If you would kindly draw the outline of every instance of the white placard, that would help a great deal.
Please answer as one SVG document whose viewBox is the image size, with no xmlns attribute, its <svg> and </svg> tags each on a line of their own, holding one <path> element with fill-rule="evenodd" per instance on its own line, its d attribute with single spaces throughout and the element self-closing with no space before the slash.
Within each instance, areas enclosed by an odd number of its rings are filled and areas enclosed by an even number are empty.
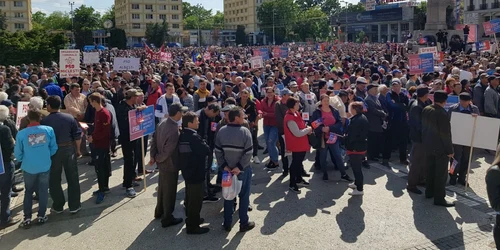
<svg viewBox="0 0 500 250">
<path fill-rule="evenodd" d="M 498 145 L 498 140 L 500 125 L 500 119 L 478 116 L 477 118 L 473 145 L 474 147 L 483 149 L 496 150 Z M 458 112 L 453 112 L 451 118 L 451 128 L 453 144 L 467 146 L 471 145 L 473 127 L 474 125 L 474 118 L 469 114 L 465 114 Z"/>
<path fill-rule="evenodd" d="M 95 64 L 99 63 L 99 52 L 84 52 L 83 55 L 83 63 L 87 65 Z"/>
<path fill-rule="evenodd" d="M 257 56 L 250 58 L 250 63 L 253 69 L 260 68 L 261 68 L 265 65 L 263 65 L 263 60 L 262 56 Z"/>
<path fill-rule="evenodd" d="M 59 64 L 60 68 L 59 70 L 61 79 L 62 78 L 71 77 L 80 75 L 80 51 L 78 50 L 71 50 L 67 49 L 69 50 L 60 50 L 60 57 Z"/>
<path fill-rule="evenodd" d="M 434 60 L 438 60 L 439 58 L 439 54 L 438 50 L 436 46 L 432 47 L 429 47 L 419 48 L 419 54 L 433 53 Z"/>
<path fill-rule="evenodd" d="M 17 113 L 16 124 L 16 128 L 19 129 L 21 120 L 25 117 L 26 117 L 29 109 L 29 102 L 23 102 L 19 101 L 17 104 Z"/>
<path fill-rule="evenodd" d="M 310 118 L 309 113 L 305 112 L 303 113 L 302 114 L 302 119 L 305 121 L 309 121 Z"/>
<path fill-rule="evenodd" d="M 115 57 L 114 60 L 113 69 L 119 71 L 139 71 L 140 69 L 140 58 L 133 58 Z"/>
</svg>

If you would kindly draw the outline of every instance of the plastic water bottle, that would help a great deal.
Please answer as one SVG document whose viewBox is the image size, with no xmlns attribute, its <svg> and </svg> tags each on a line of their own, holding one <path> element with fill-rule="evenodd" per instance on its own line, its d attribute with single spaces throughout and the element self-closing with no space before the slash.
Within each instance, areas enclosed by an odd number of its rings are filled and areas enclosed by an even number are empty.
<svg viewBox="0 0 500 250">
<path fill-rule="evenodd" d="M 212 162 L 211 169 L 212 172 L 217 172 L 218 168 L 218 165 L 215 157 L 214 157 Z"/>
</svg>

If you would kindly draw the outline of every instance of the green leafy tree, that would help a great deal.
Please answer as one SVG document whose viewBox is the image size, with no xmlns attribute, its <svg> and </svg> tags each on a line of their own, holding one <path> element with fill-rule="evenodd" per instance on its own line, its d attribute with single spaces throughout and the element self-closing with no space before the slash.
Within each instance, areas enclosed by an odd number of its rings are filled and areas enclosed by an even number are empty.
<svg viewBox="0 0 500 250">
<path fill-rule="evenodd" d="M 245 26 L 241 25 L 238 25 L 236 30 L 235 39 L 236 44 L 240 44 L 245 45 L 246 43 L 246 39 Z"/>
<path fill-rule="evenodd" d="M 276 1 L 265 2 L 257 8 L 257 16 L 260 23 L 259 23 L 261 30 L 263 30 L 266 35 L 272 39 L 273 35 L 273 25 L 275 29 L 275 39 L 277 44 L 281 44 L 282 42 L 291 40 L 294 27 L 300 15 L 300 9 L 294 0 L 274 0 Z"/>
<path fill-rule="evenodd" d="M 420 2 L 420 4 L 414 8 L 414 29 L 417 30 L 424 30 L 425 28 L 426 21 L 427 7 L 427 2 Z"/>
<path fill-rule="evenodd" d="M 213 27 L 213 23 L 212 10 L 208 10 L 204 8 L 201 4 L 196 4 L 198 5 L 192 5 L 189 7 L 187 9 L 188 14 L 184 13 L 185 17 L 184 22 L 184 28 L 189 30 L 196 29 L 212 29 Z"/>
<path fill-rule="evenodd" d="M 149 44 L 153 44 L 157 47 L 161 47 L 161 45 L 165 43 L 168 39 L 168 24 L 164 20 L 161 24 L 159 23 L 151 23 L 147 24 L 145 34 L 145 38 L 147 39 L 147 43 Z"/>
<path fill-rule="evenodd" d="M 44 28 L 48 30 L 71 30 L 72 24 L 71 20 L 71 16 L 67 13 L 59 11 L 54 11 L 49 15 L 40 23 L 43 27 Z"/>
<path fill-rule="evenodd" d="M 361 12 L 365 11 L 365 5 L 363 3 L 359 2 L 358 4 L 354 4 L 350 3 L 347 5 L 347 8 L 344 7 L 343 10 L 344 12 L 347 9 L 347 12 Z"/>
<path fill-rule="evenodd" d="M 92 31 L 98 29 L 101 25 L 101 18 L 99 13 L 95 11 L 93 7 L 88 7 L 84 5 L 74 10 L 74 27 L 75 41 L 77 48 L 83 48 L 85 45 L 94 44 L 92 35 Z"/>
<path fill-rule="evenodd" d="M 5 17 L 1 10 L 0 9 L 0 30 L 5 30 L 7 27 L 7 20 L 6 15 Z"/>
<path fill-rule="evenodd" d="M 319 6 L 313 7 L 301 12 L 300 13 L 297 21 L 294 26 L 294 32 L 301 41 L 306 41 L 308 37 L 317 40 L 322 40 L 328 37 L 330 32 L 330 28 L 328 19 L 327 15 L 323 12 Z"/>
<path fill-rule="evenodd" d="M 358 43 L 362 43 L 364 40 L 366 36 L 365 32 L 364 31 L 360 31 L 357 35 L 356 38 L 356 42 Z"/>
<path fill-rule="evenodd" d="M 217 11 L 215 15 L 212 16 L 213 28 L 216 29 L 224 29 L 224 16 L 223 12 Z"/>
<path fill-rule="evenodd" d="M 116 47 L 119 49 L 126 49 L 126 41 L 127 43 L 126 35 L 125 31 L 122 29 L 113 29 L 110 31 L 109 46 L 110 47 Z"/>
<path fill-rule="evenodd" d="M 105 21 L 110 20 L 114 23 L 115 23 L 115 10 L 114 3 L 110 8 L 106 10 L 106 12 L 102 15 L 101 20 L 101 24 L 104 24 Z"/>
</svg>

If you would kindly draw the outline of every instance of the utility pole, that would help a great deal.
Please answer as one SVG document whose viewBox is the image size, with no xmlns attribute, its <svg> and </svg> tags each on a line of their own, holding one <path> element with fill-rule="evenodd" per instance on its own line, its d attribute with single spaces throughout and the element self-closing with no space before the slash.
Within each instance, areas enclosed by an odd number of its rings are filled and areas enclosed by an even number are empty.
<svg viewBox="0 0 500 250">
<path fill-rule="evenodd" d="M 276 44 L 275 39 L 275 9 L 273 6 L 273 14 L 272 18 L 273 22 L 273 45 L 274 45 Z"/>
<path fill-rule="evenodd" d="M 74 18 L 73 7 L 75 3 L 76 2 L 69 2 L 69 4 L 71 8 L 71 13 L 70 11 L 71 16 L 71 20 L 72 24 L 71 28 L 72 34 L 72 38 L 73 44 L 75 40 L 74 37 Z"/>
<path fill-rule="evenodd" d="M 345 35 L 345 42 L 348 42 L 348 27 L 347 29 L 348 21 L 348 12 L 347 14 L 348 8 L 348 2 L 346 1 L 340 1 L 341 3 L 345 3 L 346 7 L 345 8 L 345 33 L 344 31 Z"/>
</svg>

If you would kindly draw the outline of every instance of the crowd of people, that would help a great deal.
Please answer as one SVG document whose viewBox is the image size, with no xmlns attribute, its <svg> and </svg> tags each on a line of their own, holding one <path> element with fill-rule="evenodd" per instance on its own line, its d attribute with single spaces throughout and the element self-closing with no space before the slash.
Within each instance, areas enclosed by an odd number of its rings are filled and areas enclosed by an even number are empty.
<svg viewBox="0 0 500 250">
<path fill-rule="evenodd" d="M 149 165 L 156 165 L 159 175 L 158 201 L 155 214 L 164 227 L 180 224 L 183 220 L 173 216 L 180 170 L 186 185 L 185 207 L 188 234 L 208 233 L 200 214 L 202 203 L 217 202 L 224 175 L 236 175 L 242 182 L 238 200 L 224 200 L 224 230 L 231 231 L 232 215 L 239 201 L 240 232 L 251 230 L 256 225 L 249 220 L 252 165 L 263 164 L 269 172 L 282 168 L 282 178 L 289 178 L 289 192 L 300 193 L 300 187 L 308 186 L 310 174 L 304 169 L 304 158 L 314 148 L 316 156 L 314 167 L 323 174 L 323 180 L 330 180 L 328 157 L 352 190 L 349 194 L 355 196 L 363 195 L 363 168 L 370 168 L 370 163 L 379 162 L 390 169 L 392 153 L 397 152 L 400 163 L 409 165 L 408 192 L 423 194 L 417 186 L 426 185 L 425 198 L 434 198 L 434 204 L 447 207 L 455 205 L 445 199 L 445 185 L 466 185 L 470 148 L 451 143 L 450 113 L 455 112 L 500 118 L 500 60 L 494 54 L 453 52 L 435 65 L 434 72 L 415 74 L 409 70 L 405 47 L 388 44 L 348 44 L 319 46 L 289 44 L 287 57 L 274 55 L 270 47 L 262 68 L 250 64 L 250 59 L 261 47 L 222 48 L 218 47 L 168 49 L 173 61 L 155 61 L 143 49 L 102 51 L 99 64 L 83 65 L 79 76 L 61 79 L 57 65 L 32 64 L 0 67 L 0 137 L 5 173 L 0 175 L 1 191 L 1 226 L 16 224 L 9 210 L 9 199 L 21 190 L 14 182 L 15 162 L 24 175 L 24 217 L 20 227 L 29 228 L 32 222 L 31 208 L 33 198 L 39 201 L 36 223 L 45 223 L 48 195 L 53 199 L 52 212 L 63 213 L 66 200 L 61 185 L 61 176 L 63 168 L 68 185 L 68 205 L 70 213 L 76 213 L 81 209 L 77 159 L 81 155 L 90 157 L 89 165 L 95 166 L 99 188 L 94 192 L 96 204 L 102 203 L 110 190 L 111 160 L 120 144 L 123 155 L 123 184 L 127 197 L 133 198 L 143 174 L 153 172 L 144 168 L 141 139 L 130 141 L 128 111 L 154 106 L 156 122 L 156 133 L 143 139 L 146 148 L 151 143 Z M 117 71 L 112 68 L 113 57 L 141 57 L 140 71 Z M 15 117 L 19 101 L 29 101 L 29 113 L 22 119 Z M 458 96 L 459 102 L 450 106 L 445 104 L 450 96 Z M 258 131 L 263 128 L 265 145 L 259 145 Z M 447 172 L 450 162 L 457 161 L 454 173 Z M 209 57 L 201 59 L 193 57 L 194 53 L 208 53 Z M 259 151 L 270 160 L 259 159 Z M 352 169 L 353 179 L 348 174 L 348 168 Z M 218 176 L 212 184 L 213 173 Z"/>
</svg>

